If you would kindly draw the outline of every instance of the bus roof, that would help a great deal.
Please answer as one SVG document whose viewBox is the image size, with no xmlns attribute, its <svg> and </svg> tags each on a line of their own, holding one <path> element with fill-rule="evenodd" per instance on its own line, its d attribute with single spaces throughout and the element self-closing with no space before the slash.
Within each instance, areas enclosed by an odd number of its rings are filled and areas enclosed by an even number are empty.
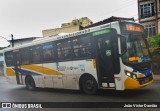
<svg viewBox="0 0 160 111">
<path fill-rule="evenodd" d="M 105 24 L 117 21 L 121 21 L 119 22 L 124 21 L 130 21 L 135 22 L 134 18 L 130 18 L 118 17 L 113 16 L 111 17 L 98 22 L 92 24 L 88 26 L 84 27 L 84 29 L 94 27 Z"/>
<path fill-rule="evenodd" d="M 71 33 L 70 33 L 63 35 L 59 35 L 47 37 L 42 38 L 34 40 L 33 42 L 24 44 L 16 47 L 12 47 L 6 48 L 5 47 L 4 52 L 7 51 L 17 49 L 26 47 L 36 45 L 47 42 L 54 41 L 62 39 L 69 38 L 76 36 L 85 34 L 100 30 L 107 28 L 111 28 L 111 25 L 116 24 L 117 24 L 122 21 L 116 21 L 114 22 L 113 22 L 101 25 L 94 27 L 89 28 L 82 30 Z M 134 23 L 136 22 L 128 21 L 124 21 L 122 22 Z"/>
</svg>

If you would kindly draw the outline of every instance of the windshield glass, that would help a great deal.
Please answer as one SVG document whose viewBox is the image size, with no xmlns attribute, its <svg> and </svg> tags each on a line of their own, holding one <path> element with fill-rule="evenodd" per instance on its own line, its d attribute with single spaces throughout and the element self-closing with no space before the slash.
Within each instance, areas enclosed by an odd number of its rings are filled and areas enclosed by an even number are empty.
<svg viewBox="0 0 160 111">
<path fill-rule="evenodd" d="M 125 49 L 125 52 L 122 57 L 123 61 L 127 63 L 140 63 L 150 61 L 150 59 L 148 49 L 145 41 L 143 37 L 138 35 L 139 36 L 134 35 L 134 36 L 129 35 L 127 36 L 125 41 L 121 41 L 121 42 L 123 45 L 124 46 L 125 44 L 125 48 L 124 50 L 122 46 L 122 51 L 123 53 Z"/>
</svg>

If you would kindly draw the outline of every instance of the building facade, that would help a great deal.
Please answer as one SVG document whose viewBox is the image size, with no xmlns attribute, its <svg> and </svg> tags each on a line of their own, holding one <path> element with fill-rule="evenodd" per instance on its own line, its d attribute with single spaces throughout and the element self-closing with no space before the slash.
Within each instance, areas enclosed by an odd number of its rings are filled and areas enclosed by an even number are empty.
<svg viewBox="0 0 160 111">
<path fill-rule="evenodd" d="M 148 36 L 146 37 L 152 37 L 159 33 L 160 33 L 160 0 L 138 0 L 138 13 L 139 23 L 140 23 L 144 26 L 146 35 Z"/>
<path fill-rule="evenodd" d="M 71 26 L 67 27 L 59 28 L 52 29 L 42 30 L 43 37 L 46 37 L 53 36 L 57 35 L 61 33 L 68 33 L 75 32 L 80 30 L 80 26 L 78 25 L 74 25 L 76 26 Z"/>
<path fill-rule="evenodd" d="M 63 28 L 73 26 L 78 25 L 82 27 L 85 27 L 91 25 L 93 22 L 87 17 L 83 17 L 79 19 L 75 19 L 71 21 L 73 22 L 66 23 L 64 23 L 60 26 Z"/>
<path fill-rule="evenodd" d="M 61 28 L 57 28 L 53 29 L 42 30 L 43 37 L 46 37 L 53 36 L 57 35 L 61 33 L 70 33 L 78 31 L 82 29 L 84 29 L 82 28 L 92 24 L 93 23 L 90 19 L 86 17 L 83 17 L 79 19 L 72 20 L 72 22 L 67 23 L 63 23 L 61 26 Z"/>
</svg>

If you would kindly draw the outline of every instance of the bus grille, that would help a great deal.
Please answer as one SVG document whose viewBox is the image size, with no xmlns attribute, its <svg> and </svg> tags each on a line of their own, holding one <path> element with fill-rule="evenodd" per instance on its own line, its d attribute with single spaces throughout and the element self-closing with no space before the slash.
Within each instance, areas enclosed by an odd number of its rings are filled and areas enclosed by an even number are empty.
<svg viewBox="0 0 160 111">
<path fill-rule="evenodd" d="M 152 74 L 151 76 L 150 76 L 143 78 L 138 78 L 138 80 L 140 84 L 140 85 L 144 84 L 153 80 Z"/>
</svg>

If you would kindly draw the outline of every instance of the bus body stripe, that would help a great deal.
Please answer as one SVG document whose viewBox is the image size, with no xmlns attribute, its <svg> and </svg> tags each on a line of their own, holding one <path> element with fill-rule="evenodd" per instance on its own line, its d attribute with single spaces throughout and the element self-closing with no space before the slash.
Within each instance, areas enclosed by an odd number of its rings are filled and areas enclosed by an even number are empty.
<svg viewBox="0 0 160 111">
<path fill-rule="evenodd" d="M 16 75 L 14 70 L 11 68 L 7 68 L 5 69 L 6 71 L 6 75 L 9 76 L 15 76 Z"/>
<path fill-rule="evenodd" d="M 42 75 L 36 72 L 31 71 L 22 69 L 18 69 L 18 72 L 21 74 L 26 76 L 27 75 Z M 15 71 L 15 68 L 12 69 Z"/>
<path fill-rule="evenodd" d="M 65 75 L 55 70 L 40 66 L 32 65 L 24 65 L 20 67 L 22 68 L 17 70 L 23 75 L 43 75 L 41 74 L 50 75 Z M 7 77 L 8 76 L 15 76 L 16 75 L 15 72 L 15 68 L 6 68 Z"/>
<path fill-rule="evenodd" d="M 63 74 L 62 73 L 52 69 L 40 66 L 34 65 L 24 65 L 20 67 L 23 69 L 28 70 L 29 70 L 37 72 L 48 75 L 65 75 Z"/>
<path fill-rule="evenodd" d="M 152 75 L 152 69 L 151 68 L 143 71 L 132 70 L 134 71 L 132 72 L 137 72 L 145 75 L 146 77 Z"/>
</svg>

